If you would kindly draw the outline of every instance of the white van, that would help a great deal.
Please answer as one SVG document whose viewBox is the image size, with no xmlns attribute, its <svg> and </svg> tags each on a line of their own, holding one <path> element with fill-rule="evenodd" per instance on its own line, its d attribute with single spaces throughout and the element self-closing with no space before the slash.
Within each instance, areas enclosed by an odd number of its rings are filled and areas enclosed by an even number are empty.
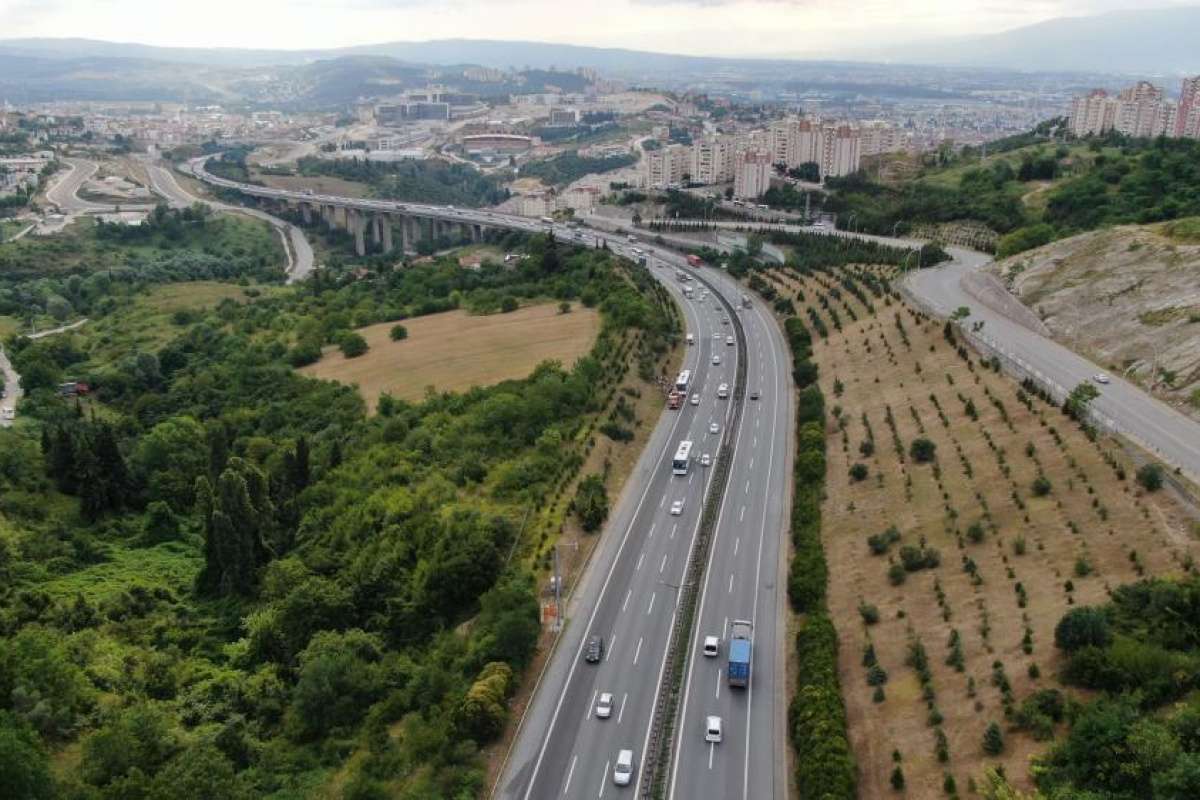
<svg viewBox="0 0 1200 800">
<path fill-rule="evenodd" d="M 717 393 L 718 397 L 725 400 L 728 396 L 729 390 L 728 384 L 724 383 L 719 385 Z"/>
<path fill-rule="evenodd" d="M 689 332 L 686 336 L 686 341 L 688 345 L 695 345 L 695 335 Z"/>
<path fill-rule="evenodd" d="M 634 769 L 633 766 L 633 751 L 629 749 L 624 749 L 619 751 L 614 768 L 613 775 L 613 783 L 619 786 L 626 786 L 631 783 Z"/>
</svg>

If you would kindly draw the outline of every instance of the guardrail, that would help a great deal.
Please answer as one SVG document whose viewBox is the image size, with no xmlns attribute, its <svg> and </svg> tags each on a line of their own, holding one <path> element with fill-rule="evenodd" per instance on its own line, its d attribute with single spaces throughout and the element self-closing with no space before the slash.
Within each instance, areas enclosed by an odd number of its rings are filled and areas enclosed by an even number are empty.
<svg viewBox="0 0 1200 800">
<path fill-rule="evenodd" d="M 690 554 L 679 592 L 675 620 L 670 633 L 665 659 L 663 680 L 656 701 L 647 743 L 640 797 L 646 800 L 664 798 L 673 755 L 674 732 L 679 710 L 679 699 L 697 611 L 697 594 L 706 569 L 711 541 L 727 486 L 733 455 L 735 438 L 744 405 L 748 354 L 744 328 L 737 310 L 713 284 L 697 275 L 696 279 L 709 288 L 711 294 L 720 299 L 730 316 L 737 340 L 738 365 L 736 371 L 733 396 L 734 405 L 732 419 L 726 426 L 714 465 L 713 486 L 718 491 L 709 491 L 695 543 Z"/>
</svg>

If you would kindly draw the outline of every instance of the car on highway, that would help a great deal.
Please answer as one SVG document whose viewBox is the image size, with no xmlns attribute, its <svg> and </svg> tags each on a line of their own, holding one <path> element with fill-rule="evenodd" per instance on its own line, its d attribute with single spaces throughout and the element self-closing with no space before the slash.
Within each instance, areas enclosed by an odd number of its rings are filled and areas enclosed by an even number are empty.
<svg viewBox="0 0 1200 800">
<path fill-rule="evenodd" d="M 619 751 L 613 771 L 613 783 L 619 786 L 626 786 L 631 783 L 634 770 L 633 761 L 633 751 L 629 749 L 624 749 Z"/>
<path fill-rule="evenodd" d="M 723 383 L 719 385 L 717 393 L 718 398 L 723 399 L 727 399 L 729 392 L 729 387 L 727 383 Z"/>
<path fill-rule="evenodd" d="M 727 336 L 725 342 L 727 346 L 731 346 L 735 344 L 735 340 L 733 336 Z"/>
<path fill-rule="evenodd" d="M 595 711 L 597 718 L 606 719 L 610 717 L 612 712 L 613 698 L 612 693 L 604 692 L 599 695 L 596 706 Z"/>
<path fill-rule="evenodd" d="M 682 514 L 683 506 L 683 500 L 677 500 L 672 503 L 670 510 L 670 514 L 674 516 L 678 516 Z"/>
<path fill-rule="evenodd" d="M 604 640 L 602 636 L 594 635 L 588 640 L 585 650 L 585 660 L 589 663 L 597 663 L 602 660 L 604 652 Z"/>
<path fill-rule="evenodd" d="M 721 361 L 720 355 L 713 354 L 712 359 L 712 365 L 720 365 Z"/>
<path fill-rule="evenodd" d="M 720 429 L 718 423 L 712 422 L 709 426 L 709 434 L 718 434 Z"/>
<path fill-rule="evenodd" d="M 1105 374 L 1101 373 L 1093 376 L 1093 380 L 1097 383 L 1101 384 L 1106 385 L 1110 383 L 1110 378 Z"/>
<path fill-rule="evenodd" d="M 689 332 L 686 336 L 686 340 L 688 345 L 694 345 L 696 340 L 695 339 L 695 335 Z"/>
<path fill-rule="evenodd" d="M 704 638 L 702 652 L 705 657 L 715 657 L 719 655 L 720 643 L 720 637 L 713 635 L 709 635 Z"/>
<path fill-rule="evenodd" d="M 759 390 L 756 389 L 751 391 L 749 396 L 751 400 L 759 400 L 761 396 Z"/>
<path fill-rule="evenodd" d="M 700 405 L 700 395 L 697 393 L 692 393 L 690 401 L 691 405 L 696 406 Z"/>
<path fill-rule="evenodd" d="M 705 741 L 711 743 L 720 743 L 723 737 L 722 730 L 722 719 L 718 716 L 713 715 L 706 718 L 705 731 Z"/>
<path fill-rule="evenodd" d="M 728 325 L 729 321 L 727 317 L 722 317 L 721 320 L 721 324 L 724 325 Z"/>
<path fill-rule="evenodd" d="M 711 458 L 709 454 L 706 453 L 701 456 L 700 460 L 700 464 L 705 467 L 711 466 Z"/>
</svg>

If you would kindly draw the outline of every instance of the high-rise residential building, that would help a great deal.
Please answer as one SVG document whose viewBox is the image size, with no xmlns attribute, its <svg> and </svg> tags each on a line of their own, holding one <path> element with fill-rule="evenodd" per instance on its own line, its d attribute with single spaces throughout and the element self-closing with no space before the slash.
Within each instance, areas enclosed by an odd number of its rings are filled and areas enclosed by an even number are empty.
<svg viewBox="0 0 1200 800">
<path fill-rule="evenodd" d="M 1069 120 L 1069 129 L 1075 136 L 1102 135 L 1115 128 L 1118 102 L 1102 89 L 1096 89 L 1085 95 L 1075 98 Z"/>
<path fill-rule="evenodd" d="M 1165 120 L 1163 91 L 1147 81 L 1140 81 L 1133 86 L 1125 89 L 1118 95 L 1118 105 L 1115 128 L 1120 133 L 1135 137 L 1154 137 L 1164 132 L 1162 126 Z"/>
<path fill-rule="evenodd" d="M 1188 121 L 1193 118 L 1194 109 L 1200 108 L 1200 75 L 1182 79 L 1180 97 L 1176 116 L 1175 135 L 1181 137 L 1200 138 L 1200 133 L 1196 129 L 1195 124 Z"/>
<path fill-rule="evenodd" d="M 751 199 L 758 198 L 770 188 L 770 180 L 773 170 L 771 153 L 764 151 L 747 151 L 736 158 L 734 174 L 734 197 L 741 199 Z"/>
<path fill-rule="evenodd" d="M 732 137 L 716 135 L 703 139 L 696 139 L 691 149 L 690 177 L 693 182 L 703 184 L 713 184 L 727 182 L 733 178 L 734 143 Z"/>
<path fill-rule="evenodd" d="M 860 124 L 859 129 L 862 156 L 874 156 L 889 153 L 902 152 L 908 148 L 909 142 L 907 135 L 900 129 L 888 122 L 877 120 Z"/>
<path fill-rule="evenodd" d="M 642 172 L 643 184 L 646 188 L 661 189 L 677 187 L 683 184 L 685 175 L 690 173 L 692 159 L 690 149 L 680 144 L 670 144 L 654 150 L 645 151 L 642 163 Z"/>
<path fill-rule="evenodd" d="M 820 165 L 822 178 L 844 176 L 854 173 L 859 169 L 861 153 L 859 130 L 851 125 L 844 124 L 823 126 L 821 130 L 822 147 Z"/>
</svg>

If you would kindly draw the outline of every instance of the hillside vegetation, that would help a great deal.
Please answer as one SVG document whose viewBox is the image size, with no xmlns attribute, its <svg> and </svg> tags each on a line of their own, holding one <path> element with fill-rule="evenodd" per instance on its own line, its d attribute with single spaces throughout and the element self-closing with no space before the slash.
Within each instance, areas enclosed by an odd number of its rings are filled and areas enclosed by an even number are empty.
<svg viewBox="0 0 1200 800">
<path fill-rule="evenodd" d="M 645 271 L 604 253 L 569 250 L 546 239 L 511 236 L 503 247 L 528 252 L 519 269 L 461 270 L 452 258 L 396 271 L 386 264 L 353 276 L 324 270 L 300 286 L 225 292 L 203 283 L 201 302 L 185 302 L 182 282 L 169 291 L 114 287 L 121 302 L 110 308 L 97 284 L 97 325 L 38 341 L 15 338 L 5 343 L 29 391 L 14 428 L 0 431 L 0 772 L 6 797 L 169 800 L 175 798 L 472 798 L 485 790 L 481 748 L 504 729 L 510 697 L 541 633 L 535 581 L 601 427 L 620 431 L 627 398 L 617 390 L 627 370 L 654 376 L 679 324 L 668 295 Z M 331 342 L 347 342 L 353 327 L 435 313 L 500 293 L 512 300 L 549 297 L 596 308 L 603 327 L 587 355 L 571 364 L 541 363 L 527 376 L 460 394 L 439 393 L 416 404 L 390 400 L 372 418 L 354 389 L 297 375 L 292 366 Z M 170 308 L 164 339 L 128 335 L 123 320 Z M 64 401 L 55 390 L 69 376 L 92 384 L 89 397 Z M 588 507 L 602 521 L 606 504 Z"/>
<path fill-rule="evenodd" d="M 995 268 L 1018 297 L 1039 315 L 1057 338 L 1115 373 L 1125 373 L 1171 400 L 1182 409 L 1200 418 L 1200 218 L 1186 218 L 1174 222 L 1147 226 L 1122 226 L 1071 237 L 998 262 Z"/>
<path fill-rule="evenodd" d="M 881 235 L 907 231 L 916 226 L 953 222 L 979 222 L 1001 235 L 996 251 L 1003 257 L 1067 236 L 1115 224 L 1160 222 L 1200 214 L 1200 142 L 1183 139 L 1136 140 L 1115 135 L 1087 141 L 1048 139 L 1048 125 L 1042 125 L 1043 134 L 1035 133 L 990 145 L 986 161 L 973 149 L 926 168 L 917 179 L 893 185 L 877 184 L 862 173 L 828 181 L 833 193 L 826 201 L 826 210 L 839 212 L 839 223 Z"/>
</svg>

